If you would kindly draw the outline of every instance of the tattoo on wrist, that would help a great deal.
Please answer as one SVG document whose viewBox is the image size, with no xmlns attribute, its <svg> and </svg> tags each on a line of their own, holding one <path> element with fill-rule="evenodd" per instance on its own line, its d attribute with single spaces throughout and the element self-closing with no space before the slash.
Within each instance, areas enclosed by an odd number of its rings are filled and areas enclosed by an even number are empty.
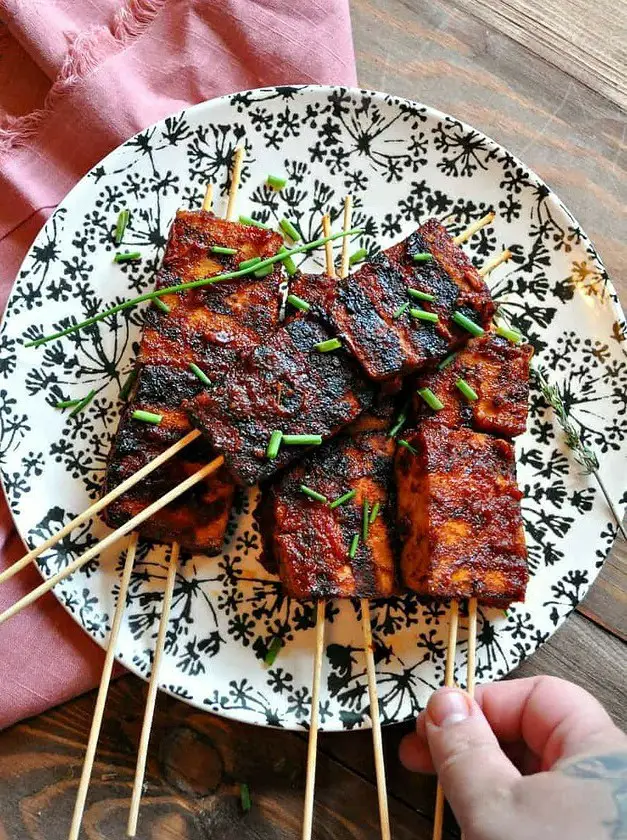
<svg viewBox="0 0 627 840">
<path fill-rule="evenodd" d="M 627 751 L 586 756 L 564 765 L 560 770 L 564 775 L 581 779 L 600 781 L 609 785 L 612 798 L 616 811 L 616 819 L 606 824 L 611 840 L 627 840 Z"/>
</svg>

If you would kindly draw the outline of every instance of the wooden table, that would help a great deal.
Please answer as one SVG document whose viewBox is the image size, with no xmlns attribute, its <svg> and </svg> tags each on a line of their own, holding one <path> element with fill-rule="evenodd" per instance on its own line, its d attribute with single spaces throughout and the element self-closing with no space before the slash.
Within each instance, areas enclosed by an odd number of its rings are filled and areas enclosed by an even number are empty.
<svg viewBox="0 0 627 840">
<path fill-rule="evenodd" d="M 508 0 L 496 4 L 481 0 L 351 0 L 360 84 L 429 103 L 477 126 L 515 152 L 556 189 L 596 244 L 625 302 L 627 298 L 627 222 L 625 214 L 625 173 L 621 170 L 627 97 L 619 20 L 625 5 L 602 0 Z M 299 837 L 303 801 L 306 735 L 263 730 L 198 712 L 170 697 L 160 696 L 155 720 L 138 838 L 238 839 Z M 94 693 L 0 733 L 0 840 L 63 840 L 67 835 L 95 698 Z M 619 540 L 586 600 L 544 648 L 518 670 L 517 675 L 548 673 L 570 678 L 593 692 L 624 727 L 626 714 L 620 664 L 624 662 L 627 631 L 626 544 Z M 123 838 L 146 687 L 129 675 L 118 681 L 110 695 L 84 822 L 84 838 Z M 370 732 L 321 736 L 314 833 L 316 838 L 379 838 Z M 384 731 L 394 838 L 430 839 L 434 781 L 404 772 L 396 759 L 397 746 L 406 725 Z M 243 816 L 239 803 L 239 781 L 246 779 L 253 798 L 252 810 Z"/>
</svg>

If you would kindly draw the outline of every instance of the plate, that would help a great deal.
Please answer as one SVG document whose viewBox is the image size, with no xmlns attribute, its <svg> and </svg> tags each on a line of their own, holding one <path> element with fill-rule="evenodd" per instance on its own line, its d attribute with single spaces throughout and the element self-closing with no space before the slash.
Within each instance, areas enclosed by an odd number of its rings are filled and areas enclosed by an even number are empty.
<svg viewBox="0 0 627 840">
<path fill-rule="evenodd" d="M 223 212 L 229 164 L 235 145 L 246 143 L 238 210 L 274 225 L 283 215 L 297 221 L 308 240 L 320 234 L 322 213 L 330 210 L 336 221 L 347 192 L 355 197 L 354 223 L 366 229 L 359 243 L 372 251 L 401 239 L 430 215 L 445 219 L 455 232 L 494 207 L 498 219 L 465 245 L 478 265 L 507 246 L 515 257 L 490 275 L 491 290 L 514 324 L 533 340 L 540 360 L 564 391 L 566 404 L 599 457 L 601 474 L 614 500 L 622 493 L 627 431 L 624 319 L 613 287 L 589 239 L 550 188 L 505 149 L 475 129 L 429 107 L 377 92 L 312 86 L 259 89 L 224 97 L 183 111 L 138 133 L 95 166 L 59 205 L 33 244 L 17 276 L 0 336 L 0 443 L 2 480 L 17 527 L 30 547 L 40 543 L 97 498 L 119 409 L 117 394 L 138 348 L 142 311 L 129 309 L 89 330 L 36 349 L 25 349 L 22 343 L 150 288 L 176 209 L 200 207 L 207 180 L 222 186 L 217 212 Z M 160 687 L 199 708 L 252 723 L 293 728 L 306 727 L 310 716 L 314 610 L 283 595 L 278 581 L 259 564 L 259 536 L 253 518 L 256 490 L 237 499 L 221 558 L 183 555 L 178 571 Z M 532 576 L 527 601 L 508 611 L 481 610 L 476 671 L 479 681 L 498 680 L 540 647 L 581 601 L 611 547 L 615 531 L 609 510 L 593 478 L 583 474 L 538 391 L 532 390 L 528 432 L 517 443 L 518 469 Z M 382 722 L 399 722 L 415 715 L 443 679 L 447 607 L 408 595 L 372 606 Z M 328 604 L 320 720 L 324 730 L 353 729 L 370 725 L 358 603 L 334 601 Z M 141 544 L 120 639 L 120 661 L 143 678 L 149 674 L 159 618 L 168 548 Z M 56 587 L 55 595 L 87 633 L 105 647 L 113 614 L 125 542 Z M 103 524 L 93 520 L 39 559 L 42 575 L 51 576 L 107 532 Z M 143 253 L 141 264 L 113 265 L 112 231 L 119 211 L 127 206 L 133 217 L 122 246 Z M 58 400 L 82 396 L 92 387 L 98 393 L 88 409 L 73 419 L 53 407 Z M 263 187 L 267 173 L 285 173 L 290 183 L 280 194 Z M 270 641 L 278 634 L 285 644 L 271 668 L 263 662 Z M 463 619 L 456 677 L 463 684 L 466 649 Z M 308 270 L 322 270 L 321 252 L 306 261 Z"/>
</svg>

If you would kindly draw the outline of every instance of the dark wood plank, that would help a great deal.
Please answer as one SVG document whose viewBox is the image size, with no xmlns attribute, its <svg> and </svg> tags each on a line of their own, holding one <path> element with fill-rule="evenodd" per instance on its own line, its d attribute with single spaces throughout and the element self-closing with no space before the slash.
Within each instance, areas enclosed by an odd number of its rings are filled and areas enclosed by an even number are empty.
<svg viewBox="0 0 627 840">
<path fill-rule="evenodd" d="M 627 543 L 619 536 L 597 579 L 584 600 L 577 608 L 579 612 L 605 629 L 611 632 L 624 641 L 627 641 Z"/>
</svg>

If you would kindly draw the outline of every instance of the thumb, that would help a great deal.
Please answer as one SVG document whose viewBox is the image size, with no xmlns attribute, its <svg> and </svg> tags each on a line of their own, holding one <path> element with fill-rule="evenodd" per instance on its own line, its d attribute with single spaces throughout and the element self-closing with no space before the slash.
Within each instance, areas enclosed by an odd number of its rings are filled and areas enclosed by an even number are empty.
<svg viewBox="0 0 627 840">
<path fill-rule="evenodd" d="M 481 826 L 498 819 L 498 815 L 503 813 L 500 806 L 508 807 L 511 790 L 521 775 L 503 752 L 480 707 L 466 692 L 452 688 L 444 688 L 437 691 L 431 698 L 427 706 L 425 717 L 425 731 L 433 762 L 445 795 L 449 802 L 462 829 Z"/>
</svg>

